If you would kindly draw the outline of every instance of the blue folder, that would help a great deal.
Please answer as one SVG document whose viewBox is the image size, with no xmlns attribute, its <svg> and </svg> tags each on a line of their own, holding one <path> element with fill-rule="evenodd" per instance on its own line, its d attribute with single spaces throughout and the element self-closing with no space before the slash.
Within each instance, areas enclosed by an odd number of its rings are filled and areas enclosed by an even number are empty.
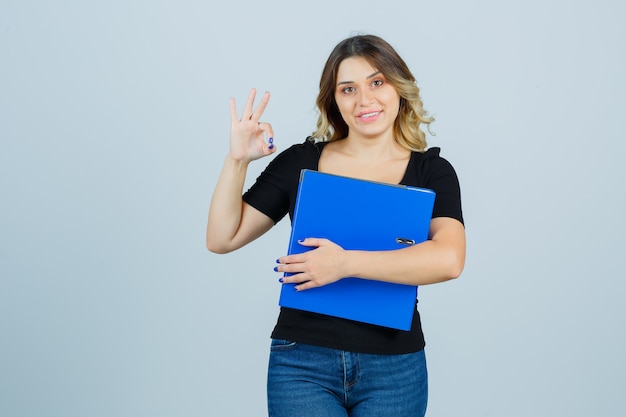
<svg viewBox="0 0 626 417">
<path fill-rule="evenodd" d="M 298 245 L 298 241 L 309 237 L 326 238 L 348 250 L 394 250 L 427 240 L 435 197 L 434 191 L 428 189 L 401 185 L 392 185 L 303 169 L 301 173 L 288 248 L 288 254 L 302 253 L 313 248 Z M 415 308 L 417 293 L 415 286 L 348 277 L 331 284 L 303 291 L 296 291 L 293 284 L 282 284 L 279 300 L 279 306 L 308 311 L 403 330 L 410 330 Z"/>
</svg>

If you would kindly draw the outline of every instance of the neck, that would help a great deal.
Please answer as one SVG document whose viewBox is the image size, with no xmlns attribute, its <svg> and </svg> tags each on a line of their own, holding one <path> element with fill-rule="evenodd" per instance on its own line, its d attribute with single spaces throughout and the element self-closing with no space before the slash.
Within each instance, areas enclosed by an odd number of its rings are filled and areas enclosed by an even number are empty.
<svg viewBox="0 0 626 417">
<path fill-rule="evenodd" d="M 401 146 L 390 136 L 384 136 L 373 138 L 360 137 L 348 135 L 342 142 L 341 151 L 346 154 L 366 160 L 371 160 L 392 158 L 396 158 L 400 155 L 403 155 L 408 151 Z"/>
</svg>

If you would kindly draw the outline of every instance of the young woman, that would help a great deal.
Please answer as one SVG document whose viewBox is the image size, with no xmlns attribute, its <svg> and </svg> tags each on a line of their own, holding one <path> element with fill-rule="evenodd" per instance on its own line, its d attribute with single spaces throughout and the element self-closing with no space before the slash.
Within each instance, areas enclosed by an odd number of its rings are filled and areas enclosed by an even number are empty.
<svg viewBox="0 0 626 417">
<path fill-rule="evenodd" d="M 314 249 L 301 254 L 280 256 L 275 271 L 291 273 L 282 282 L 296 284 L 297 291 L 306 291 L 350 277 L 414 285 L 434 284 L 458 277 L 463 270 L 465 259 L 465 236 L 458 179 L 452 165 L 439 155 L 439 148 L 427 148 L 423 126 L 428 127 L 432 120 L 424 109 L 414 76 L 393 47 L 378 36 L 360 35 L 345 39 L 333 49 L 323 69 L 317 101 L 319 116 L 316 131 L 303 142 L 292 146 L 276 155 L 249 190 L 242 191 L 249 162 L 275 153 L 272 125 L 261 119 L 270 97 L 266 92 L 258 105 L 254 107 L 256 91 L 252 89 L 240 118 L 232 98 L 230 148 L 212 197 L 207 225 L 207 247 L 211 252 L 224 253 L 236 250 L 262 235 L 287 214 L 293 216 L 300 170 L 306 168 L 334 174 L 394 184 L 412 185 L 432 189 L 436 194 L 428 241 L 401 249 L 377 252 L 345 250 L 332 241 L 311 237 L 301 243 Z M 427 402 L 427 371 L 420 317 L 416 310 L 410 332 L 282 307 L 272 336 L 268 375 L 268 410 L 271 417 L 395 416 L 424 416 Z M 320 213 L 320 221 L 332 213 Z"/>
</svg>

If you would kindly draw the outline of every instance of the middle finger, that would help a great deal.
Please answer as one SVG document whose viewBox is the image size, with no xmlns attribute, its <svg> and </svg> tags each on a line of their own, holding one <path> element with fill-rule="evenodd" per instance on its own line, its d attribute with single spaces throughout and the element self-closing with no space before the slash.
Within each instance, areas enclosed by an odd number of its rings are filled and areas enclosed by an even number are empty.
<svg viewBox="0 0 626 417">
<path fill-rule="evenodd" d="M 250 114 L 249 119 L 255 122 L 259 121 L 269 101 L 270 94 L 266 91 L 263 96 L 261 100 L 255 109 Z M 252 108 L 254 97 L 252 97 L 252 100 L 248 102 L 250 109 Z"/>
</svg>

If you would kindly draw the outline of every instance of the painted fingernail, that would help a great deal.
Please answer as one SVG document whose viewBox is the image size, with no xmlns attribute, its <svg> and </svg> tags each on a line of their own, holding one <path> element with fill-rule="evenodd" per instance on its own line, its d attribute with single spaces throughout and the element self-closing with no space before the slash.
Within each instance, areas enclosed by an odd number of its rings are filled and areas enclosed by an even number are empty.
<svg viewBox="0 0 626 417">
<path fill-rule="evenodd" d="M 283 283 L 283 278 L 280 278 L 278 281 L 281 283 Z"/>
<path fill-rule="evenodd" d="M 273 144 L 273 137 L 270 137 L 269 140 L 269 149 L 273 149 L 274 145 Z"/>
<path fill-rule="evenodd" d="M 280 260 L 278 259 L 276 259 L 276 263 L 280 263 Z"/>
<path fill-rule="evenodd" d="M 278 267 L 277 266 L 273 268 L 275 272 L 278 272 Z"/>
</svg>

